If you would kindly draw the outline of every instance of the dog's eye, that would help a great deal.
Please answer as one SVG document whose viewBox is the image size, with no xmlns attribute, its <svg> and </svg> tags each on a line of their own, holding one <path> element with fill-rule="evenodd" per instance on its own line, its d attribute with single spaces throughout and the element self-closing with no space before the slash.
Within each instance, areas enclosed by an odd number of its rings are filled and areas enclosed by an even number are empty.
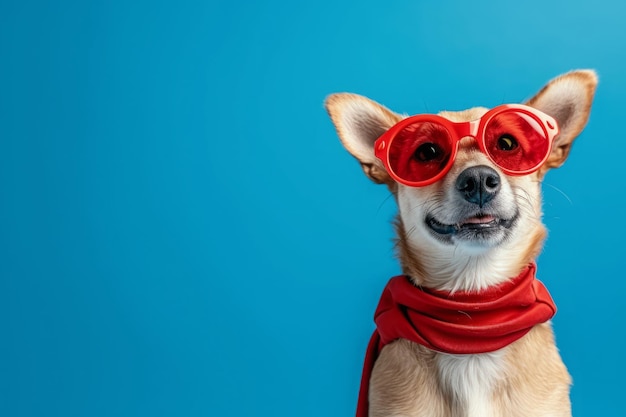
<svg viewBox="0 0 626 417">
<path fill-rule="evenodd" d="M 498 138 L 498 140 L 497 144 L 499 149 L 505 151 L 511 151 L 517 148 L 518 144 L 515 138 L 509 135 L 503 135 Z"/>
<path fill-rule="evenodd" d="M 428 142 L 420 145 L 416 150 L 414 154 L 414 158 L 421 162 L 426 162 L 434 160 L 439 158 L 443 155 L 443 150 L 436 144 Z"/>
</svg>

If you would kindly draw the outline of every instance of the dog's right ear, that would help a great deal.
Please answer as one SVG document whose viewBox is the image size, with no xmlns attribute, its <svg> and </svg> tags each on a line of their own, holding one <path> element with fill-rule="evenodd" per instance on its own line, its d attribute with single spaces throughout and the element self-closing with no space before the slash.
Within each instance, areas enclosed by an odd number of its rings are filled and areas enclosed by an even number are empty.
<svg viewBox="0 0 626 417">
<path fill-rule="evenodd" d="M 393 182 L 384 167 L 381 161 L 376 158 L 374 152 L 374 143 L 376 139 L 392 126 L 403 118 L 399 115 L 394 113 L 383 106 L 365 97 L 348 93 L 331 94 L 325 101 L 325 107 L 334 124 L 340 139 L 345 148 L 359 161 L 366 175 L 374 182 L 390 184 Z"/>
</svg>

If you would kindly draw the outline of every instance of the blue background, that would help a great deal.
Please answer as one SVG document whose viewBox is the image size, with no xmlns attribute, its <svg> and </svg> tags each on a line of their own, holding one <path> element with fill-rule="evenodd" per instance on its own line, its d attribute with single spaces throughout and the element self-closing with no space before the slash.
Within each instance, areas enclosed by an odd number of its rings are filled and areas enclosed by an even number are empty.
<svg viewBox="0 0 626 417">
<path fill-rule="evenodd" d="M 573 376 L 573 408 L 576 416 L 623 414 L 624 273 L 623 164 L 626 142 L 622 137 L 625 91 L 626 3 L 617 1 L 527 2 L 321 1 L 302 3 L 276 0 L 259 2 L 127 1 L 78 2 L 40 1 L 1 2 L 0 15 L 0 416 L 353 416 L 365 345 L 373 328 L 372 313 L 385 281 L 400 270 L 393 257 L 391 220 L 397 208 L 385 188 L 370 183 L 340 144 L 321 103 L 326 95 L 340 90 L 364 94 L 399 112 L 414 113 L 520 101 L 533 95 L 551 78 L 573 68 L 596 68 L 601 80 L 590 121 L 564 167 L 548 174 L 545 184 L 545 221 L 551 233 L 539 262 L 539 274 L 560 307 L 554 323 L 561 352 Z"/>
</svg>

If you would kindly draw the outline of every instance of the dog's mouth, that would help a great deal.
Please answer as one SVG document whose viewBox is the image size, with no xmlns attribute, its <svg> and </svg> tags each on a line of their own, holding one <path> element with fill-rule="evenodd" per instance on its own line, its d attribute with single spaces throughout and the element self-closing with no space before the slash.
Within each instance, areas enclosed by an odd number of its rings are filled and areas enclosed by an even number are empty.
<svg viewBox="0 0 626 417">
<path fill-rule="evenodd" d="M 454 224 L 447 224 L 440 222 L 430 215 L 426 218 L 425 222 L 429 229 L 437 235 L 448 238 L 454 237 L 465 240 L 485 240 L 494 238 L 499 234 L 504 235 L 507 231 L 513 227 L 518 217 L 518 212 L 512 218 L 500 218 L 493 214 L 481 213 L 477 213 Z"/>
</svg>

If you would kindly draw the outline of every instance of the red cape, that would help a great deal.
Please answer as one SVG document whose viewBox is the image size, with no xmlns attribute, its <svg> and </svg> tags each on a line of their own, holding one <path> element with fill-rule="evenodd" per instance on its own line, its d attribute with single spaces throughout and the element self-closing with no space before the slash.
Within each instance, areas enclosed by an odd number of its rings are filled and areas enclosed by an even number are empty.
<svg viewBox="0 0 626 417">
<path fill-rule="evenodd" d="M 407 276 L 398 276 L 391 279 L 384 290 L 374 316 L 376 327 L 367 348 L 360 389 L 356 417 L 368 417 L 368 404 L 369 382 L 374 364 L 382 348 L 387 344 L 399 338 L 407 339 L 439 352 L 455 354 L 472 354 L 490 352 L 500 349 L 523 337 L 535 325 L 549 320 L 556 312 L 555 304 L 544 285 L 535 278 L 536 267 L 534 263 L 527 266 L 520 275 L 502 284 L 480 292 L 458 292 L 452 293 L 432 290 L 415 286 Z"/>
</svg>

